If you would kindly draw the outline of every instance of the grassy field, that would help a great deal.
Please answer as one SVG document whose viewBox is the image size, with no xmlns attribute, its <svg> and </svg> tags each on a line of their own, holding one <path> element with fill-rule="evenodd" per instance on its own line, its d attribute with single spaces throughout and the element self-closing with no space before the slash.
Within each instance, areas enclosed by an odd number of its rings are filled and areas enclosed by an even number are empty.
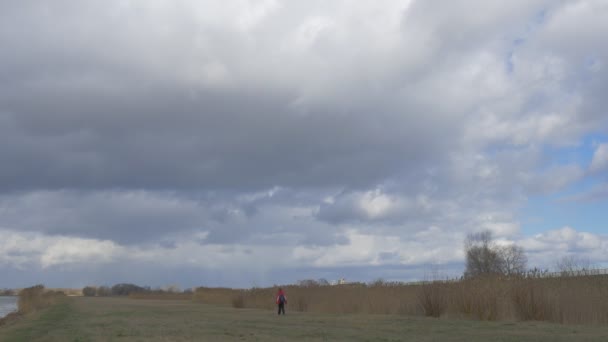
<svg viewBox="0 0 608 342">
<path fill-rule="evenodd" d="M 30 315 L 19 321 L 0 328 L 0 341 L 252 341 L 288 341 L 292 340 L 315 341 L 533 341 L 608 341 L 608 328 L 599 326 L 572 326 L 533 322 L 518 323 L 514 322 L 490 322 L 440 319 L 393 315 L 346 315 L 293 312 L 288 310 L 286 316 L 277 316 L 274 311 L 255 309 L 238 309 L 174 300 L 137 300 L 125 298 L 100 298 L 70 297 L 49 308 Z"/>
</svg>

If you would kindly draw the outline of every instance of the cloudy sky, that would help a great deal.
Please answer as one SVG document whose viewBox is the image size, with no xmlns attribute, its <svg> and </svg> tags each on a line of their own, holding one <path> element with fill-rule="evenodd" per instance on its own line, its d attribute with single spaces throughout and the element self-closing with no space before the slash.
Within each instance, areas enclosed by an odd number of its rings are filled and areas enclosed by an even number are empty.
<svg viewBox="0 0 608 342">
<path fill-rule="evenodd" d="M 37 283 L 72 287 L 130 282 L 158 287 L 166 284 L 250 287 L 292 282 L 305 278 L 415 280 L 432 271 L 454 276 L 463 272 L 463 240 L 467 233 L 490 229 L 500 244 L 517 243 L 526 249 L 531 266 L 552 267 L 556 259 L 568 255 L 587 259 L 597 266 L 608 266 L 608 2 L 601 0 L 432 1 L 413 0 L 357 1 L 73 0 L 41 1 L 0 1 L 0 287 L 28 286 Z"/>
</svg>

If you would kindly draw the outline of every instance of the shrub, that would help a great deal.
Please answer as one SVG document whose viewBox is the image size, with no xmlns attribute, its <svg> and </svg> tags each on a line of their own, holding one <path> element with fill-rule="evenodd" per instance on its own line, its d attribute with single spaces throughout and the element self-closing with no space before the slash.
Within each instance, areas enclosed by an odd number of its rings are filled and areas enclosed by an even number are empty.
<svg viewBox="0 0 608 342">
<path fill-rule="evenodd" d="M 112 295 L 112 291 L 110 287 L 106 286 L 99 286 L 101 287 L 97 288 L 96 295 L 102 297 L 110 296 Z"/>
<path fill-rule="evenodd" d="M 111 290 L 112 294 L 112 295 L 121 296 L 127 296 L 132 293 L 145 291 L 145 289 L 139 286 L 132 284 L 127 283 L 123 283 L 121 284 L 117 284 L 113 286 Z"/>
<path fill-rule="evenodd" d="M 82 293 L 84 296 L 91 297 L 96 295 L 97 294 L 97 290 L 95 287 L 89 286 L 87 286 L 82 289 Z"/>
</svg>

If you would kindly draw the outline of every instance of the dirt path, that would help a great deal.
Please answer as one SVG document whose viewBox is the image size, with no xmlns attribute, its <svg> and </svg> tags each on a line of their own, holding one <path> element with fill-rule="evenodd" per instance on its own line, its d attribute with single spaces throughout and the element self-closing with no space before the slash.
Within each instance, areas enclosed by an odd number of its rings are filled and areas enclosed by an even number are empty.
<svg viewBox="0 0 608 342">
<path fill-rule="evenodd" d="M 336 315 L 290 312 L 285 316 L 278 317 L 274 312 L 268 311 L 209 306 L 185 301 L 133 300 L 125 298 L 81 298 L 68 298 L 64 303 L 0 329 L 0 341 L 224 341 L 279 341 L 292 340 L 315 341 L 535 341 L 608 341 L 608 327 L 596 327 L 566 326 L 544 323 L 484 322 L 400 316 L 372 315 Z"/>
</svg>

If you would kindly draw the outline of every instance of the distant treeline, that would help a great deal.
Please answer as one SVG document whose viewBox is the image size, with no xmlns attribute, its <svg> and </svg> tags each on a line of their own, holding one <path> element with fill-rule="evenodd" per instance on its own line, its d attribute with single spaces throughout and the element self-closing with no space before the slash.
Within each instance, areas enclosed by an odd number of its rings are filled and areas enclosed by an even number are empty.
<svg viewBox="0 0 608 342">
<path fill-rule="evenodd" d="M 148 286 L 140 286 L 129 283 L 120 283 L 111 287 L 107 286 L 87 286 L 82 289 L 83 296 L 97 296 L 101 297 L 112 296 L 133 296 L 137 294 L 173 294 L 182 293 L 191 294 L 192 290 L 189 289 L 182 292 L 178 287 L 174 285 L 161 289 L 153 289 Z"/>
<path fill-rule="evenodd" d="M 19 290 L 13 289 L 0 289 L 0 296 L 14 296 L 18 295 Z"/>
</svg>

